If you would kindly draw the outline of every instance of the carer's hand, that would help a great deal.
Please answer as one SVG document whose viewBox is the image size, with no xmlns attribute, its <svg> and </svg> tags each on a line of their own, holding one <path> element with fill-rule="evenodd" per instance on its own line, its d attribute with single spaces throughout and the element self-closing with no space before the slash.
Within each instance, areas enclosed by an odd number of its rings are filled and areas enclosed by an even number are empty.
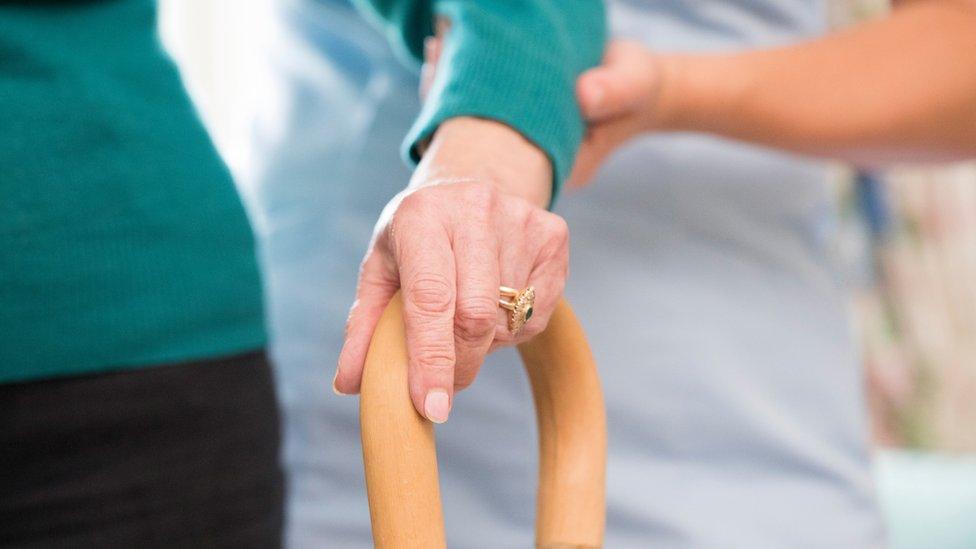
<svg viewBox="0 0 976 549">
<path fill-rule="evenodd" d="M 587 130 L 567 186 L 576 187 L 587 184 L 610 154 L 627 141 L 643 133 L 669 130 L 668 109 L 669 84 L 672 80 L 674 56 L 660 55 L 650 51 L 639 43 L 630 41 L 613 41 L 608 46 L 602 64 L 583 73 L 577 81 L 577 97 L 582 114 L 587 123 Z"/>
<path fill-rule="evenodd" d="M 346 338 L 333 386 L 338 393 L 358 393 L 367 347 L 380 316 L 395 291 L 402 289 L 409 361 L 409 391 L 416 410 L 433 422 L 446 422 L 456 391 L 471 385 L 487 353 L 499 346 L 518 344 L 543 331 L 563 290 L 568 268 L 568 232 L 564 220 L 544 209 L 550 198 L 551 168 L 546 155 L 509 127 L 496 122 L 472 118 L 455 118 L 440 125 L 408 188 L 392 200 L 381 214 L 369 249 L 362 264 L 356 299 L 348 320 Z M 508 312 L 499 306 L 499 285 L 520 289 L 533 285 L 537 295 L 532 317 L 517 337 L 508 332 Z"/>
</svg>

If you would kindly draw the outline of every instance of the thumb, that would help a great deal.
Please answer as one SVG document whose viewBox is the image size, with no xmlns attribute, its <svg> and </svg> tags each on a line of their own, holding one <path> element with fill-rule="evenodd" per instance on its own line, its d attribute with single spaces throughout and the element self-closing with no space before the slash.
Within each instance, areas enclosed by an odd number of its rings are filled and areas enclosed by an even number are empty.
<svg viewBox="0 0 976 549">
<path fill-rule="evenodd" d="M 577 80 L 576 89 L 577 96 L 583 116 L 588 122 L 598 122 L 622 116 L 640 108 L 651 99 L 656 75 L 648 53 L 642 46 L 632 43 L 614 43 L 609 47 L 603 65 L 591 69 L 583 73 Z"/>
<path fill-rule="evenodd" d="M 646 91 L 634 77 L 617 67 L 609 66 L 603 66 L 588 70 L 581 75 L 577 82 L 577 95 L 583 117 L 589 122 L 602 122 L 607 120 L 624 116 L 639 108 L 644 102 L 647 95 Z"/>
</svg>

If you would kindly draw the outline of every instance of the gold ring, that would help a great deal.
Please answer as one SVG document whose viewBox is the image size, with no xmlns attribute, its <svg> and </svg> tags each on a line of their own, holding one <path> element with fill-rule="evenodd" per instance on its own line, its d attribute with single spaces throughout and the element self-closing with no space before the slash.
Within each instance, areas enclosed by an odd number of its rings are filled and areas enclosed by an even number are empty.
<svg viewBox="0 0 976 549">
<path fill-rule="evenodd" d="M 534 287 L 528 287 L 522 290 L 517 290 L 509 287 L 501 286 L 499 289 L 502 298 L 508 298 L 511 300 L 499 299 L 499 305 L 510 312 L 508 324 L 509 331 L 514 335 L 518 335 L 527 321 L 532 317 L 535 297 L 535 292 Z"/>
</svg>

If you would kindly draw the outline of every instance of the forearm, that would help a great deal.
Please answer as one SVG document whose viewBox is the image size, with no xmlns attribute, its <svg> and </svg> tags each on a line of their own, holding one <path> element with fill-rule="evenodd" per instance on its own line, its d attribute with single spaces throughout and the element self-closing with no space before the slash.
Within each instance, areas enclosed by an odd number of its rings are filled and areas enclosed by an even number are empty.
<svg viewBox="0 0 976 549">
<path fill-rule="evenodd" d="M 914 1 L 896 9 L 888 18 L 810 42 L 782 48 L 723 55 L 660 56 L 659 63 L 664 76 L 658 104 L 660 129 L 700 131 L 803 153 L 833 157 L 864 165 L 877 165 L 900 161 L 932 161 L 976 156 L 976 1 Z"/>
<path fill-rule="evenodd" d="M 414 162 L 420 159 L 420 144 L 425 144 L 445 121 L 462 115 L 499 121 L 516 131 L 545 154 L 551 164 L 553 192 L 568 174 L 583 134 L 583 124 L 573 92 L 577 75 L 599 62 L 605 39 L 603 2 L 596 0 L 355 0 L 376 15 L 394 41 L 416 59 L 422 51 L 422 41 L 433 29 L 433 14 L 449 19 L 452 28 L 446 39 L 438 69 L 423 109 L 406 140 L 405 152 Z M 417 16 L 430 19 L 419 26 Z"/>
</svg>

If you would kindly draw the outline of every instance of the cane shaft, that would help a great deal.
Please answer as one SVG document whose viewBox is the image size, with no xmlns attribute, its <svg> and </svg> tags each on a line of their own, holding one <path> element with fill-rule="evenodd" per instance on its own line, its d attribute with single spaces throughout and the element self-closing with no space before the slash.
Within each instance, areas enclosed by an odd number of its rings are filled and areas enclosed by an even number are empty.
<svg viewBox="0 0 976 549">
<path fill-rule="evenodd" d="M 560 301 L 546 331 L 519 348 L 532 386 L 539 430 L 539 482 L 537 502 L 536 543 L 539 548 L 594 548 L 603 545 L 606 437 L 605 414 L 597 372 L 583 331 L 567 303 Z M 437 549 L 446 547 L 439 489 L 433 425 L 416 413 L 409 396 L 407 381 L 407 359 L 401 297 L 397 294 L 381 317 L 370 345 L 363 375 L 360 406 L 364 463 L 374 543 L 377 548 Z"/>
</svg>

